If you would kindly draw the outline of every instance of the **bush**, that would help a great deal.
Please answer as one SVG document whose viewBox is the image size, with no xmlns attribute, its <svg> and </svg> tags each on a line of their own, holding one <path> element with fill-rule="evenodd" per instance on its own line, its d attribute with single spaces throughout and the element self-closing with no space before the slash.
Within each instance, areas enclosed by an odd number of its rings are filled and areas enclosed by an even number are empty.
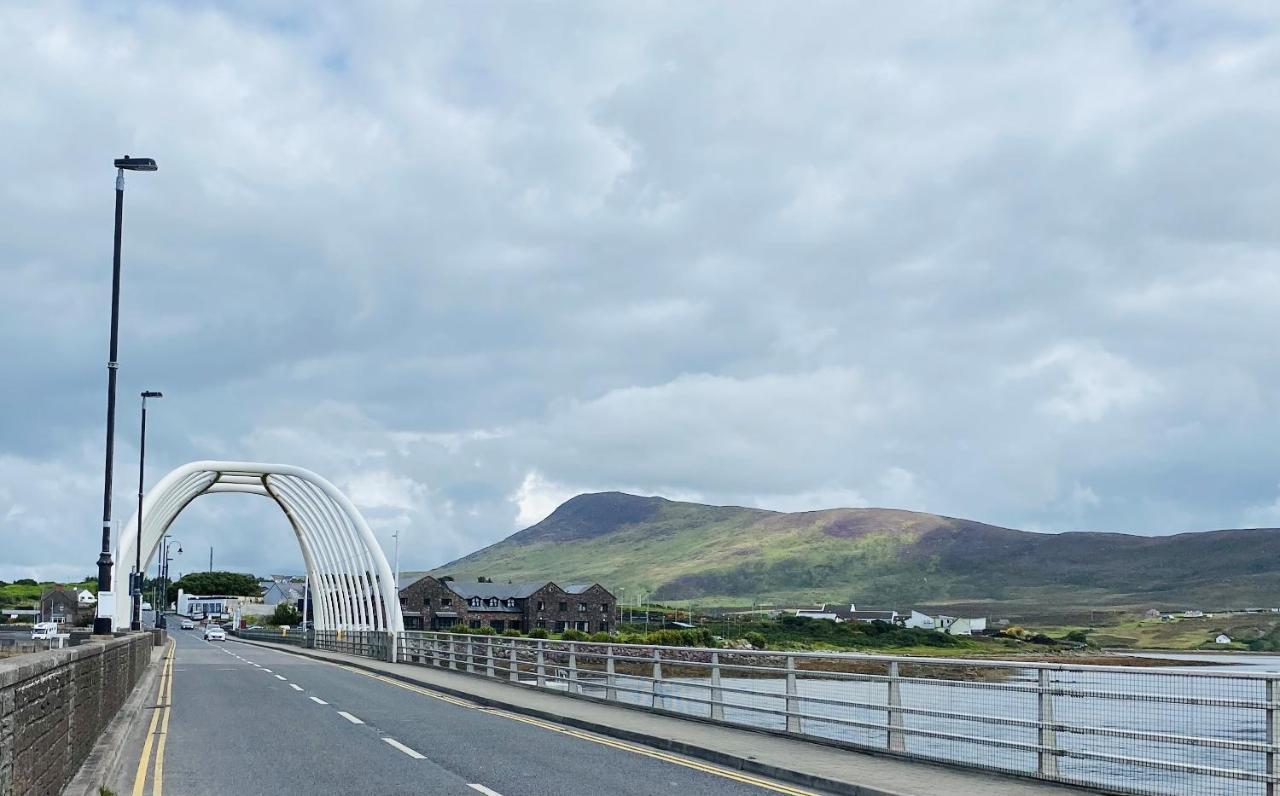
<svg viewBox="0 0 1280 796">
<path fill-rule="evenodd" d="M 590 635 L 589 640 L 593 642 L 608 642 L 613 641 L 613 637 L 607 632 L 598 632 Z"/>
<path fill-rule="evenodd" d="M 502 631 L 501 635 L 505 637 L 520 637 L 523 635 L 520 630 L 514 629 L 509 629 Z"/>
<path fill-rule="evenodd" d="M 585 632 L 574 629 L 567 629 L 561 633 L 561 638 L 566 641 L 585 641 L 590 637 Z"/>
<path fill-rule="evenodd" d="M 756 631 L 752 631 L 747 633 L 743 636 L 744 640 L 751 644 L 754 649 L 765 649 L 767 646 L 767 641 L 763 633 Z"/>
<path fill-rule="evenodd" d="M 472 630 L 468 627 L 461 624 L 456 624 L 449 627 L 445 632 L 457 634 L 469 634 Z"/>
<path fill-rule="evenodd" d="M 497 635 L 497 631 L 491 625 L 481 625 L 481 626 L 470 629 L 470 632 L 475 635 L 489 636 L 493 636 Z"/>
<path fill-rule="evenodd" d="M 713 648 L 718 646 L 713 634 L 704 628 L 678 630 L 666 629 L 653 632 L 644 638 L 644 643 L 659 646 L 688 647 L 704 647 Z"/>
<path fill-rule="evenodd" d="M 547 639 L 549 636 L 548 632 L 543 628 L 536 628 L 528 633 L 528 638 L 535 639 Z"/>
<path fill-rule="evenodd" d="M 645 637 L 643 634 L 635 633 L 628 633 L 621 636 L 619 639 L 621 643 L 638 645 L 645 643 Z"/>
<path fill-rule="evenodd" d="M 299 624 L 302 618 L 298 609 L 292 605 L 287 603 L 281 603 L 276 606 L 272 615 L 267 621 L 267 624 L 279 626 L 282 625 L 295 626 Z"/>
<path fill-rule="evenodd" d="M 1067 633 L 1064 637 L 1064 641 L 1086 644 L 1088 643 L 1088 631 L 1084 629 L 1078 629 Z"/>
<path fill-rule="evenodd" d="M 36 586 L 39 585 L 35 580 L 27 578 L 22 579 L 14 580 L 14 585 Z"/>
</svg>

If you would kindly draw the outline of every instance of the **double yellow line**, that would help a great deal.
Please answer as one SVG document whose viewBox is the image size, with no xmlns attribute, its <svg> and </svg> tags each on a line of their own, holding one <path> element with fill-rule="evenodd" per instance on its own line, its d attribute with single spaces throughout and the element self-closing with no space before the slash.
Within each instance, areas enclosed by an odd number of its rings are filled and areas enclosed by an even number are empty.
<svg viewBox="0 0 1280 796">
<path fill-rule="evenodd" d="M 362 669 L 328 661 L 321 661 L 360 675 L 432 698 L 534 726 L 594 743 L 648 757 L 757 787 L 787 796 L 818 796 L 814 792 L 759 778 L 745 773 L 724 768 L 633 744 L 575 730 L 548 722 L 502 710 L 481 707 L 475 703 L 438 693 L 392 678 L 372 673 Z M 135 792 L 135 796 L 140 796 L 140 792 Z"/>
<path fill-rule="evenodd" d="M 155 709 L 144 743 L 134 782 L 132 796 L 144 796 L 148 765 L 151 759 L 153 743 L 155 747 L 155 760 L 152 775 L 154 796 L 162 796 L 164 755 L 167 736 L 172 698 L 173 667 L 176 650 L 174 641 L 170 639 L 169 648 L 161 673 Z"/>
</svg>

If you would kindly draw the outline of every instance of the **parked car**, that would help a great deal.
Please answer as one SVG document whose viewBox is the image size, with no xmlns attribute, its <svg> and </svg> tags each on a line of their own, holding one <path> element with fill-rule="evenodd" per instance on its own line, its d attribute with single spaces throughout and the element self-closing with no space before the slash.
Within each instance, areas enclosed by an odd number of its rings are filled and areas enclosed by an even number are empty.
<svg viewBox="0 0 1280 796">
<path fill-rule="evenodd" d="M 219 626 L 215 625 L 211 625 L 205 629 L 204 638 L 207 641 L 226 641 L 226 632 Z"/>
<path fill-rule="evenodd" d="M 189 630 L 194 629 L 195 626 L 194 621 L 188 618 L 181 619 L 180 628 L 184 630 Z"/>
</svg>

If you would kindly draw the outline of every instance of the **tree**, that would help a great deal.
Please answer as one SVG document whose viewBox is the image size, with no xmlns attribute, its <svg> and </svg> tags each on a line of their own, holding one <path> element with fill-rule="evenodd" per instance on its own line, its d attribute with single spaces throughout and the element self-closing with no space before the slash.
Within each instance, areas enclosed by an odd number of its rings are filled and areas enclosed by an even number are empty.
<svg viewBox="0 0 1280 796">
<path fill-rule="evenodd" d="M 284 625 L 295 626 L 301 623 L 301 615 L 297 608 L 291 604 L 282 602 L 277 605 L 268 623 L 279 626 Z"/>
<path fill-rule="evenodd" d="M 180 587 L 186 594 L 207 595 L 240 596 L 257 597 L 261 595 L 261 589 L 257 580 L 252 574 L 221 571 L 189 573 L 169 586 L 168 603 L 176 600 L 177 591 Z"/>
<path fill-rule="evenodd" d="M 14 585 L 36 586 L 40 585 L 34 580 L 29 578 L 17 579 L 19 580 L 14 581 Z"/>
</svg>

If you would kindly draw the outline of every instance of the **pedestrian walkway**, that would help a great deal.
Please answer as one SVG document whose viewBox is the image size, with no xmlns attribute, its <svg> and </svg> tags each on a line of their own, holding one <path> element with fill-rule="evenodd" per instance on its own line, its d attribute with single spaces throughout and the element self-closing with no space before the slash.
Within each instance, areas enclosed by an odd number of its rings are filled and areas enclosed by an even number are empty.
<svg viewBox="0 0 1280 796">
<path fill-rule="evenodd" d="M 861 796 L 1077 796 L 1088 791 L 1006 776 L 965 770 L 854 751 L 699 721 L 665 716 L 619 706 L 559 695 L 545 690 L 434 667 L 386 662 L 327 651 L 304 649 L 254 641 L 244 642 L 359 668 L 477 703 L 714 762 L 722 765 L 831 792 Z"/>
</svg>

